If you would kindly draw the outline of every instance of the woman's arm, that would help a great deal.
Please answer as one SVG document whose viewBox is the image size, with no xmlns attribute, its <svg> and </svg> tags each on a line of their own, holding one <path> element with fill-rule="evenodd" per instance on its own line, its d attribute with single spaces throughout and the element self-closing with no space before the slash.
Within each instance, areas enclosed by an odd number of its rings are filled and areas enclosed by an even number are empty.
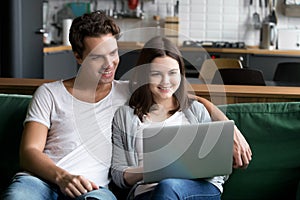
<svg viewBox="0 0 300 200">
<path fill-rule="evenodd" d="M 139 167 L 136 158 L 136 153 L 132 146 L 132 141 L 135 136 L 132 132 L 138 128 L 134 125 L 135 123 L 133 119 L 133 113 L 130 112 L 131 108 L 125 106 L 118 109 L 115 113 L 112 124 L 112 141 L 113 145 L 112 164 L 111 172 L 112 178 L 116 185 L 122 188 L 127 188 L 133 185 L 138 181 L 142 180 L 142 167 Z M 126 134 L 131 133 L 133 134 Z"/>
<path fill-rule="evenodd" d="M 246 140 L 237 127 L 235 125 L 234 130 L 234 142 L 233 157 L 234 161 L 233 166 L 235 168 L 246 168 L 249 164 L 252 158 L 252 152 L 250 147 Z M 228 120 L 228 119 L 224 113 L 212 103 L 206 99 L 198 96 L 193 96 L 191 97 L 202 103 L 206 108 L 210 114 L 213 121 L 221 121 Z"/>
</svg>

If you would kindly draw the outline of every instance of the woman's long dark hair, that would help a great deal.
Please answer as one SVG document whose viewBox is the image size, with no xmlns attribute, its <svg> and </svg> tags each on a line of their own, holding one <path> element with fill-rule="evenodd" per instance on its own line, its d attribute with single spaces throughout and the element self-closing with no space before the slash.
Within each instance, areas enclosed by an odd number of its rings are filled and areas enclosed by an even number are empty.
<svg viewBox="0 0 300 200">
<path fill-rule="evenodd" d="M 174 59 L 178 62 L 181 76 L 181 81 L 178 89 L 173 95 L 175 98 L 177 105 L 175 109 L 169 112 L 169 114 L 174 114 L 176 111 L 185 109 L 189 106 L 189 102 L 187 89 L 185 77 L 185 69 L 183 60 L 180 52 L 176 45 L 166 38 L 160 36 L 156 36 L 148 41 L 144 46 L 141 52 L 134 70 L 133 76 L 130 82 L 130 88 L 132 92 L 132 95 L 129 101 L 129 106 L 134 109 L 134 113 L 138 116 L 141 121 L 143 121 L 143 116 L 148 113 L 152 107 L 156 102 L 154 101 L 152 93 L 149 87 L 149 78 L 151 63 L 155 58 L 168 56 Z"/>
</svg>

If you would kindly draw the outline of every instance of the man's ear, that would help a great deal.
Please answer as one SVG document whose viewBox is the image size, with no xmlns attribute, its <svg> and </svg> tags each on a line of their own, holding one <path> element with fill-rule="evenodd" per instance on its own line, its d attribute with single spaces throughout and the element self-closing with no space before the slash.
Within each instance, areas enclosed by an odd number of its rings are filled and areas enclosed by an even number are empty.
<svg viewBox="0 0 300 200">
<path fill-rule="evenodd" d="M 79 65 L 81 65 L 83 61 L 83 60 L 80 55 L 76 52 L 74 52 L 74 55 L 76 60 Z"/>
</svg>

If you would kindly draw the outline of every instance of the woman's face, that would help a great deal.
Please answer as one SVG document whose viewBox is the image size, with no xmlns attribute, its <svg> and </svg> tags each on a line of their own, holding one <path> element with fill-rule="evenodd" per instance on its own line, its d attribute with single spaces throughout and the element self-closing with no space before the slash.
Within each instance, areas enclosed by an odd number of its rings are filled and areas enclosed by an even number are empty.
<svg viewBox="0 0 300 200">
<path fill-rule="evenodd" d="M 153 60 L 151 64 L 150 71 L 150 76 L 149 80 L 150 84 L 150 89 L 154 96 L 154 100 L 158 103 L 161 101 L 171 98 L 172 98 L 172 96 L 179 87 L 181 79 L 181 76 L 179 67 L 179 63 L 174 59 L 168 56 L 164 56 L 166 57 L 158 57 Z"/>
</svg>

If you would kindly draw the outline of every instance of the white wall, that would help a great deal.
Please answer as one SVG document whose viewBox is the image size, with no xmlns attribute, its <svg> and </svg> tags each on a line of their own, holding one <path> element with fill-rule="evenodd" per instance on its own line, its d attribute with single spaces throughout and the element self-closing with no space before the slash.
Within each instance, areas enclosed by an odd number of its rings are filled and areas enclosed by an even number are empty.
<svg viewBox="0 0 300 200">
<path fill-rule="evenodd" d="M 264 16 L 265 11 L 261 10 L 258 5 L 259 0 L 253 0 L 255 6 L 249 7 L 249 0 L 180 0 L 179 7 L 179 17 L 180 21 L 179 26 L 179 34 L 185 36 L 185 38 L 202 41 L 204 40 L 223 41 L 244 41 L 248 45 L 259 45 L 259 30 L 255 29 L 252 20 L 253 13 L 257 10 L 260 15 L 261 21 Z M 168 4 L 174 4 L 176 0 L 144 0 L 145 20 L 135 20 L 129 19 L 117 21 L 123 31 L 125 32 L 132 29 L 143 27 L 152 27 L 156 26 L 153 15 L 158 14 L 163 18 L 167 15 L 166 6 Z M 285 0 L 277 0 L 277 5 L 276 7 L 278 19 L 278 28 L 300 28 L 300 17 L 287 17 L 282 14 L 282 5 Z M 62 7 L 64 3 L 77 1 L 65 0 L 49 0 L 49 4 L 50 10 L 49 14 L 51 19 L 53 14 Z M 113 8 L 113 0 L 98 0 L 97 9 L 106 9 Z M 135 35 L 127 36 L 122 38 L 122 40 L 138 41 L 143 40 L 143 35 Z M 120 9 L 120 0 L 118 0 L 118 9 Z M 78 2 L 90 2 L 86 0 L 82 0 Z M 160 23 L 163 24 L 163 19 Z M 90 7 L 94 10 L 93 6 Z"/>
<path fill-rule="evenodd" d="M 250 45 L 259 45 L 260 30 L 254 29 L 253 14 L 256 10 L 260 15 L 261 20 L 265 18 L 266 9 L 261 9 L 258 4 L 259 0 L 253 0 L 255 5 L 249 7 L 249 0 L 180 0 L 180 10 L 179 14 L 180 18 L 180 31 L 186 34 L 190 37 L 196 40 L 243 41 Z M 282 5 L 284 0 L 277 0 L 276 8 L 278 19 L 278 28 L 300 28 L 300 18 L 293 18 L 284 16 L 282 10 Z"/>
</svg>

